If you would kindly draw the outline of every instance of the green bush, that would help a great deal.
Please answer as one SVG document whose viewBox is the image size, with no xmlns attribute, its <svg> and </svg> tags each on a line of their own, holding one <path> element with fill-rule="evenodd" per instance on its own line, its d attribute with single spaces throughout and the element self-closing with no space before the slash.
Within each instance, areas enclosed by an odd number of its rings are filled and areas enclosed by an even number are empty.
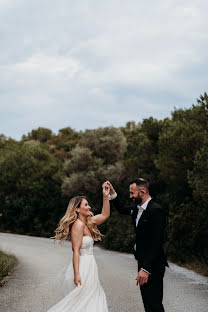
<svg viewBox="0 0 208 312">
<path fill-rule="evenodd" d="M 16 265 L 18 261 L 16 257 L 13 255 L 7 254 L 0 250 L 0 281 L 3 277 L 7 276 L 11 269 Z"/>
</svg>

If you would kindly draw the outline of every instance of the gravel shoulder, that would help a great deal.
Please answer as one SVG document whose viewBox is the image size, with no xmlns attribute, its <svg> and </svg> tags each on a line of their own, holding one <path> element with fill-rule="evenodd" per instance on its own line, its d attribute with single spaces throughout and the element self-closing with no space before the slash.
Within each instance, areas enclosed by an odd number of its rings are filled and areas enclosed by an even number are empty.
<svg viewBox="0 0 208 312">
<path fill-rule="evenodd" d="M 4 286 L 0 288 L 0 312 L 46 312 L 48 309 L 62 298 L 62 291 L 59 278 L 63 269 L 71 260 L 72 255 L 70 242 L 66 242 L 62 245 L 55 243 L 51 240 L 46 238 L 33 237 L 22 235 L 0 233 L 0 248 L 7 252 L 14 253 L 17 257 L 19 262 Z M 135 281 L 137 266 L 133 256 L 128 254 L 110 251 L 95 247 L 94 252 L 98 266 L 101 283 L 105 291 L 109 308 L 109 312 L 142 312 L 144 311 L 139 288 L 136 286 Z M 207 312 L 208 302 L 208 279 L 191 271 L 185 269 L 172 264 L 165 274 L 164 287 L 164 305 L 167 312 Z"/>
</svg>

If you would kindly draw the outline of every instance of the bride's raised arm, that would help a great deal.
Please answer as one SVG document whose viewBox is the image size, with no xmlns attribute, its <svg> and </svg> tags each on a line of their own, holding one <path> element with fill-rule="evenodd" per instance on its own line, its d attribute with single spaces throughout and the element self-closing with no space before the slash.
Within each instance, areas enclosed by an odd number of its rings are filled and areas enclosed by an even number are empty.
<svg viewBox="0 0 208 312">
<path fill-rule="evenodd" d="M 101 214 L 96 215 L 92 217 L 92 218 L 97 226 L 103 223 L 109 218 L 110 214 L 110 205 L 109 200 L 110 188 L 108 184 L 106 183 L 104 183 L 103 186 L 103 205 Z"/>
</svg>

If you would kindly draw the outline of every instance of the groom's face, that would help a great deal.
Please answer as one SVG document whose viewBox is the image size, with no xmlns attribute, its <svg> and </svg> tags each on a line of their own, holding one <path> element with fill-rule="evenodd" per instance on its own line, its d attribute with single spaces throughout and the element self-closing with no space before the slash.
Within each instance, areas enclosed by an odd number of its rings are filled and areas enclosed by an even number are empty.
<svg viewBox="0 0 208 312">
<path fill-rule="evenodd" d="M 133 200 L 139 202 L 137 203 L 141 202 L 142 199 L 139 188 L 137 187 L 136 183 L 132 183 L 134 184 L 131 184 L 129 188 L 130 198 Z"/>
</svg>

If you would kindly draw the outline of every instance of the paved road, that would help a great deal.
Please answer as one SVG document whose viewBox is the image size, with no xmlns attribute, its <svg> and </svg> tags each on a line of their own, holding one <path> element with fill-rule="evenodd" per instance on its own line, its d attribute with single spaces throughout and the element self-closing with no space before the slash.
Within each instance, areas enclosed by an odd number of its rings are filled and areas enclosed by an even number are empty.
<svg viewBox="0 0 208 312">
<path fill-rule="evenodd" d="M 46 238 L 29 237 L 29 236 L 0 233 L 0 248 L 8 252 L 15 253 L 19 260 L 19 263 L 5 285 L 0 288 L 0 312 L 46 312 L 53 305 L 62 298 L 62 294 L 59 282 L 58 275 L 62 269 L 71 259 L 72 254 L 71 249 L 71 245 L 68 241 L 62 245 L 55 244 L 50 240 Z M 109 308 L 109 312 L 144 312 L 139 289 L 135 284 L 136 263 L 132 255 L 104 250 L 95 246 L 94 251 L 98 266 L 100 279 L 106 294 Z M 166 272 L 165 278 L 164 303 L 167 312 L 208 312 L 208 279 L 172 264 L 170 268 Z"/>
</svg>

